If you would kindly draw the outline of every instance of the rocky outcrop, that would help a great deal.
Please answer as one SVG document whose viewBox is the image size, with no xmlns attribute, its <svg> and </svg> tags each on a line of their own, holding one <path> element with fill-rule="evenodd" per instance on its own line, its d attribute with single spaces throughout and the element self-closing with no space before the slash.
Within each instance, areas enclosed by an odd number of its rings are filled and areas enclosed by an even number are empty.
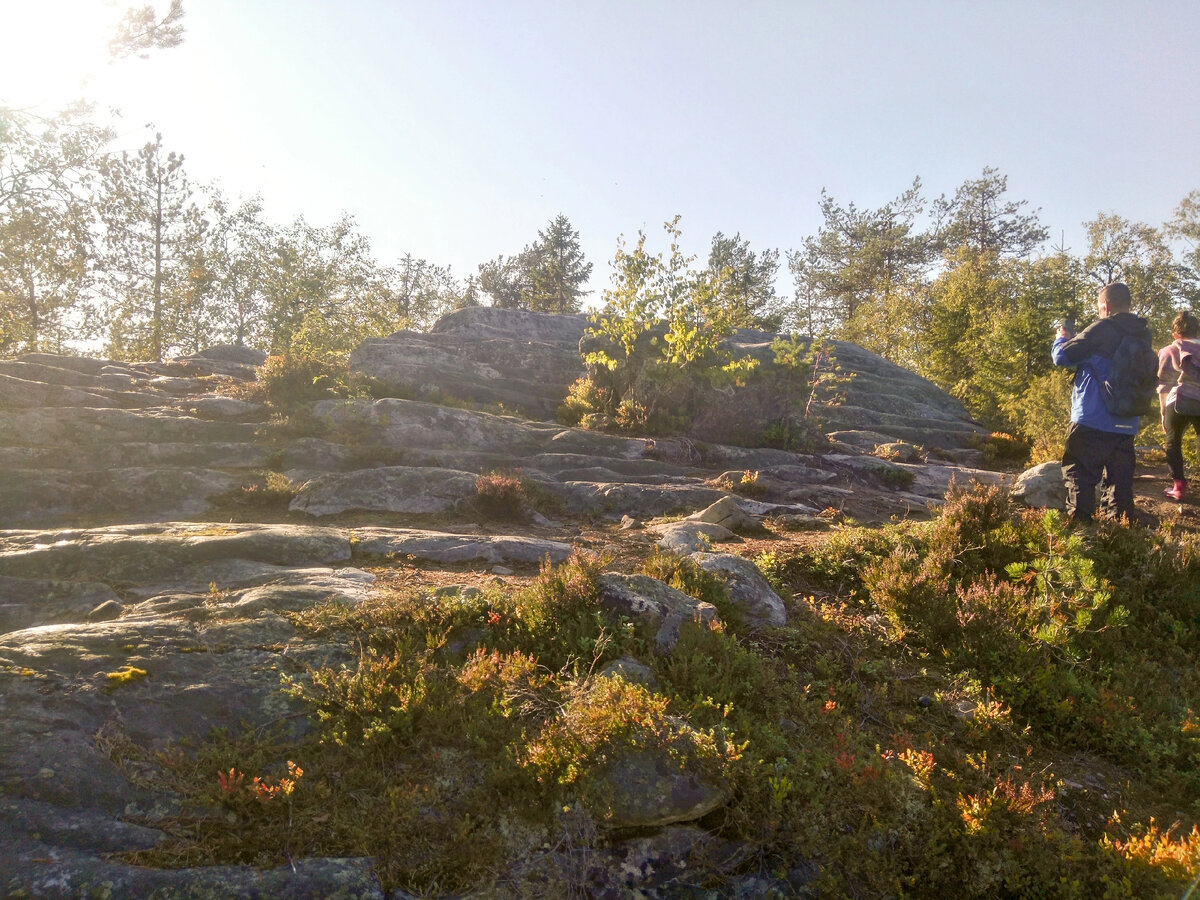
<svg viewBox="0 0 1200 900">
<path fill-rule="evenodd" d="M 279 728 L 299 739 L 311 726 L 299 701 L 280 688 L 283 676 L 302 682 L 316 664 L 356 665 L 361 648 L 299 628 L 298 617 L 315 609 L 355 607 L 376 597 L 389 576 L 434 572 L 432 602 L 457 603 L 480 597 L 480 588 L 453 583 L 467 574 L 530 574 L 596 542 L 597 529 L 647 526 L 644 539 L 688 555 L 725 582 L 741 628 L 770 629 L 786 622 L 787 608 L 750 561 L 734 553 L 739 541 L 769 524 L 830 521 L 829 508 L 853 513 L 860 498 L 888 516 L 935 505 L 950 482 L 998 477 L 959 466 L 882 460 L 864 455 L 885 439 L 813 455 L 684 437 L 650 440 L 562 427 L 550 421 L 567 385 L 582 372 L 578 347 L 585 319 L 476 308 L 445 318 L 428 334 L 403 333 L 363 344 L 353 364 L 403 396 L 369 400 L 324 400 L 295 409 L 286 428 L 240 390 L 264 355 L 229 346 L 162 363 L 135 363 L 35 354 L 0 362 L 0 816 L 0 888 L 15 896 L 382 897 L 369 859 L 299 859 L 281 870 L 231 866 L 162 870 L 124 865 L 112 854 L 155 847 L 182 807 L 150 755 L 133 767 L 119 750 L 133 744 L 153 751 L 206 736 L 213 727 Z M 679 763 L 679 756 L 635 747 L 610 755 L 596 774 L 610 800 L 606 827 L 643 829 L 592 857 L 596 866 L 620 873 L 610 883 L 654 888 L 662 871 L 702 864 L 736 879 L 738 850 L 692 824 L 728 801 L 728 789 Z M 860 390 L 842 409 L 857 432 L 922 443 L 961 442 L 974 428 L 954 402 L 919 380 L 845 344 L 838 358 L 855 369 Z M 653 637 L 648 659 L 622 658 L 603 673 L 654 687 L 653 662 L 670 659 L 685 629 L 717 627 L 717 609 L 648 576 L 613 570 L 600 577 L 604 613 L 643 625 Z M 486 517 L 477 502 L 478 480 L 493 472 L 521 485 L 511 524 Z M 436 651 L 466 657 L 484 641 L 482 629 L 459 628 Z M 486 413 L 430 401 L 454 397 L 521 414 Z M 748 332 L 738 337 L 747 352 L 764 353 L 769 336 Z M 550 868 L 576 864 L 564 851 L 538 855 Z M 513 879 L 530 863 L 514 860 Z M 780 884 L 803 885 L 802 872 Z"/>
<path fill-rule="evenodd" d="M 442 317 L 428 333 L 401 331 L 389 337 L 365 340 L 351 355 L 350 368 L 373 378 L 400 395 L 427 398 L 452 397 L 505 408 L 535 419 L 553 420 L 569 385 L 585 372 L 577 347 L 587 323 L 586 317 L 473 307 Z"/>
<path fill-rule="evenodd" d="M 441 319 L 429 333 L 402 332 L 365 342 L 351 355 L 351 367 L 399 396 L 434 399 L 449 397 L 481 405 L 498 406 L 530 418 L 552 421 L 572 382 L 585 374 L 579 351 L 590 321 L 584 317 L 476 307 L 460 310 Z M 887 440 L 950 448 L 961 447 L 985 430 L 972 421 L 962 405 L 930 382 L 854 344 L 833 342 L 836 359 L 843 371 L 854 376 L 845 389 L 845 402 L 822 412 L 833 429 L 873 429 Z M 721 443 L 742 443 L 791 410 L 791 399 L 766 386 L 743 391 L 737 403 L 713 404 L 690 428 L 691 437 Z M 776 334 L 740 329 L 728 343 L 736 354 L 755 357 L 765 367 L 774 364 L 770 345 Z"/>
</svg>

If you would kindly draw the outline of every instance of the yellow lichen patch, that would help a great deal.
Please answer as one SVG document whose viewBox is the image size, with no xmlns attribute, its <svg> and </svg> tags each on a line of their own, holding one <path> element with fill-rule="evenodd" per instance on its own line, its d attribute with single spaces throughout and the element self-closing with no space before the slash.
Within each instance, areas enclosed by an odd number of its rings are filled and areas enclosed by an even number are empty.
<svg viewBox="0 0 1200 900">
<path fill-rule="evenodd" d="M 145 670 L 133 666 L 127 665 L 122 667 L 117 671 L 105 673 L 105 678 L 110 689 L 142 679 L 147 678 L 149 673 Z"/>
</svg>

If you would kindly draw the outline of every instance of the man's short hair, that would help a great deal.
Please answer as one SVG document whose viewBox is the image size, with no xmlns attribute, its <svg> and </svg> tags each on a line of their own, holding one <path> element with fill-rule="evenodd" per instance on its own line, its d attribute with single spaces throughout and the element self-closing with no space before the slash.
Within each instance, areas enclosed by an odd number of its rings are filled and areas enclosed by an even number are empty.
<svg viewBox="0 0 1200 900">
<path fill-rule="evenodd" d="M 1110 311 L 1121 312 L 1126 312 L 1130 310 L 1132 304 L 1131 293 L 1127 285 L 1119 281 L 1103 286 L 1098 293 L 1097 300 L 1104 299 Z"/>
</svg>

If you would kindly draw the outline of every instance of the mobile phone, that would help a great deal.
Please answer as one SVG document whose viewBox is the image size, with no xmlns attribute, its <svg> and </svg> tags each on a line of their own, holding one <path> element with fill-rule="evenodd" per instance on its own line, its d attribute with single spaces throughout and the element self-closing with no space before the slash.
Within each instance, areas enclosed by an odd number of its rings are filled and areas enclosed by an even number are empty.
<svg viewBox="0 0 1200 900">
<path fill-rule="evenodd" d="M 1073 318 L 1066 318 L 1061 323 L 1060 327 L 1069 334 L 1074 335 L 1076 330 Z"/>
</svg>

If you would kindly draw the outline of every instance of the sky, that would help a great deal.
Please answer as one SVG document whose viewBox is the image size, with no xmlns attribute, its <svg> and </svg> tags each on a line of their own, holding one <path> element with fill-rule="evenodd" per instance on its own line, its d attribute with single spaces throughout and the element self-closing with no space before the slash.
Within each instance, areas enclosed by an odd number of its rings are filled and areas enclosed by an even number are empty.
<svg viewBox="0 0 1200 900">
<path fill-rule="evenodd" d="M 0 62 L 0 104 L 55 109 L 80 96 L 94 101 L 101 119 L 117 109 L 118 148 L 135 150 L 160 130 L 166 149 L 183 152 L 192 183 L 217 184 L 230 197 L 261 195 L 269 221 L 327 224 L 348 212 L 371 241 L 377 261 L 391 265 L 409 252 L 465 278 L 487 260 L 521 251 L 560 212 L 571 220 L 593 269 L 591 303 L 602 297 L 619 236 L 632 243 L 644 229 L 652 252 L 666 247 L 661 224 L 679 214 L 684 250 L 704 261 L 714 233 L 740 234 L 754 250 L 796 250 L 821 227 L 821 190 L 843 205 L 882 207 L 921 177 L 926 198 L 949 194 L 991 165 L 1008 177 L 1009 199 L 1025 200 L 1058 242 L 1077 254 L 1086 251 L 1083 223 L 1104 212 L 1160 226 L 1189 192 L 1200 188 L 1200 4 L 1192 0 L 1037 2 L 754 0 L 573 0 L 185 0 L 183 45 L 111 64 L 104 45 L 129 0 L 0 0 L 0 18 L 8 35 Z M 779 288 L 791 294 L 785 270 Z"/>
</svg>

